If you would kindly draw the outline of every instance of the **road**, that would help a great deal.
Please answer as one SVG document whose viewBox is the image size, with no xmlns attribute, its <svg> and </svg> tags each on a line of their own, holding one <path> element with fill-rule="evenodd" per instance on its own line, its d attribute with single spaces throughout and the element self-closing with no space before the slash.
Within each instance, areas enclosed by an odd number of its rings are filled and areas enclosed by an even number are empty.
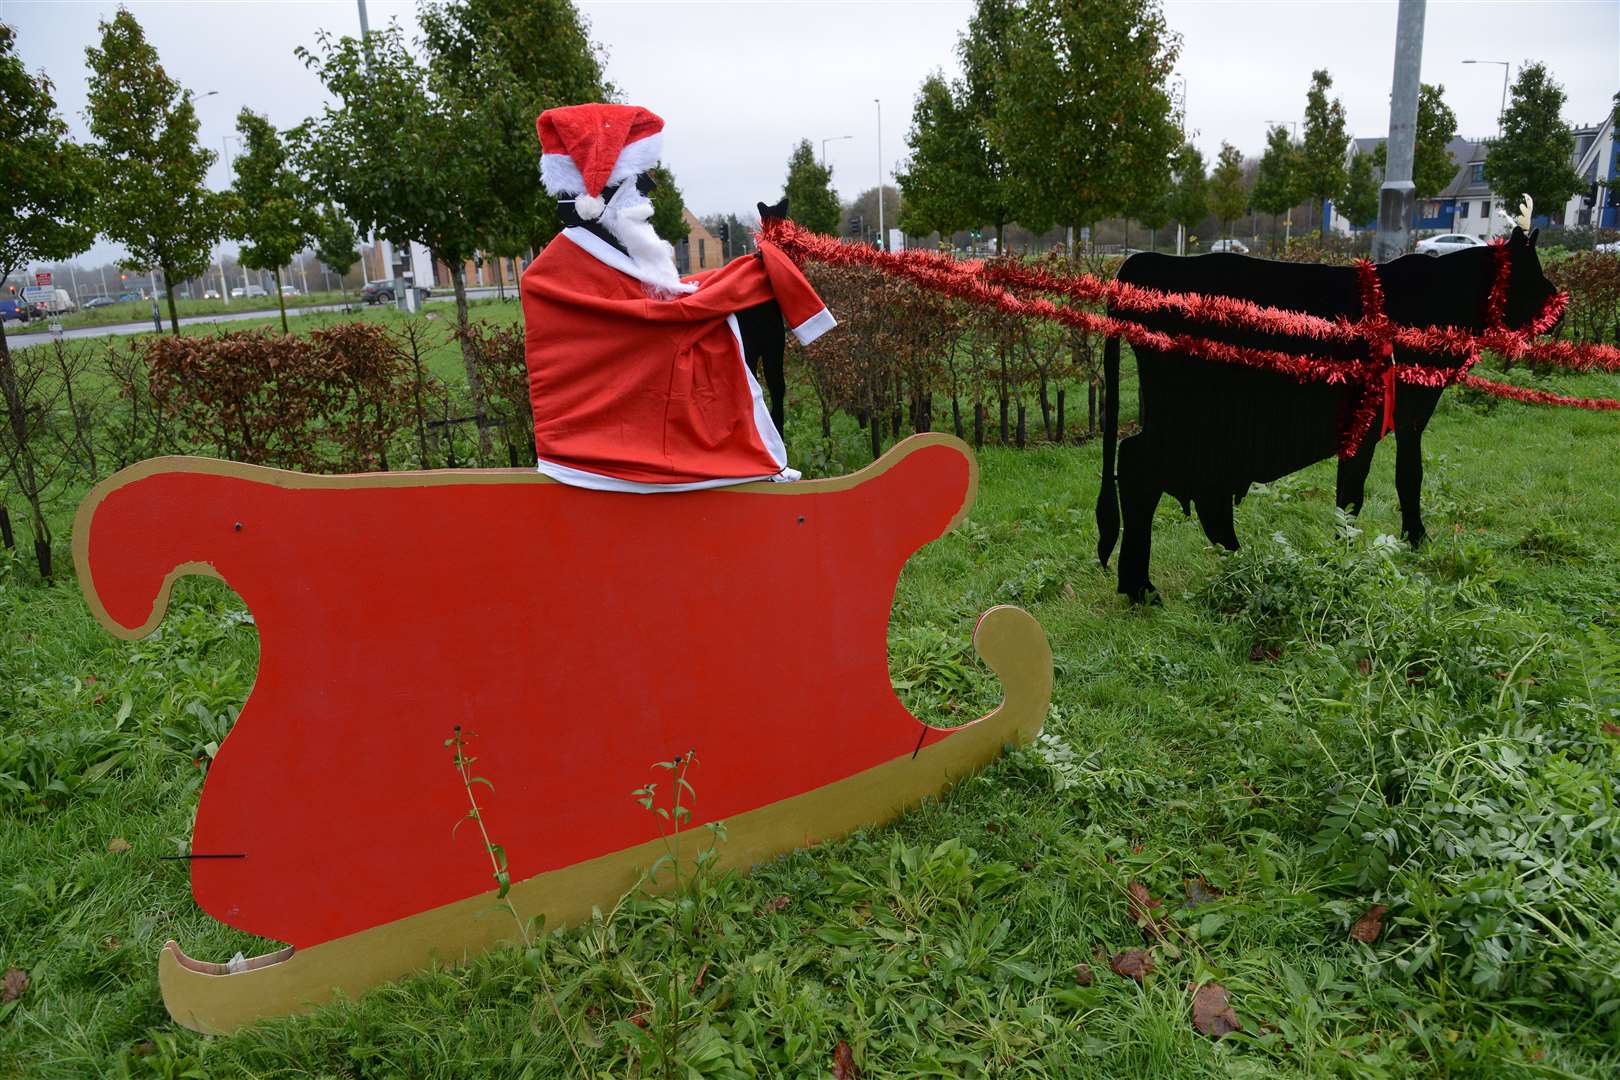
<svg viewBox="0 0 1620 1080">
<path fill-rule="evenodd" d="M 64 331 L 62 335 L 66 340 L 105 336 L 130 335 L 153 332 L 153 324 L 149 320 L 141 322 L 75 328 Z M 279 314 L 275 309 L 237 312 L 227 312 L 213 315 L 186 317 L 179 320 L 181 326 L 275 318 Z M 50 343 L 53 336 L 48 331 L 19 333 L 12 328 L 20 324 L 11 323 L 7 325 L 6 338 L 9 348 L 17 349 Z M 343 305 L 314 305 L 303 307 L 287 307 L 287 316 L 344 310 Z M 498 294 L 495 287 L 479 287 L 466 289 L 468 299 L 491 298 Z M 453 293 L 429 296 L 427 303 L 435 304 L 455 301 Z M 165 316 L 164 327 L 168 327 L 168 320 Z"/>
</svg>

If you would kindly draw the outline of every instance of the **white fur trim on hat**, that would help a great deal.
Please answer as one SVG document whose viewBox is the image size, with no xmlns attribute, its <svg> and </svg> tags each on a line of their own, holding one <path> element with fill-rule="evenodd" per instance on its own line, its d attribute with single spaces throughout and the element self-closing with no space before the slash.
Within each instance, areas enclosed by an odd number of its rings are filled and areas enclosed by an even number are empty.
<svg viewBox="0 0 1620 1080">
<path fill-rule="evenodd" d="M 625 145 L 608 180 L 608 187 L 634 177 L 657 164 L 661 157 L 662 133 L 658 133 Z M 585 181 L 576 163 L 567 154 L 542 154 L 540 169 L 543 186 L 552 195 L 578 194 L 585 191 Z"/>
<path fill-rule="evenodd" d="M 574 197 L 573 204 L 576 213 L 581 220 L 588 221 L 597 220 L 602 214 L 606 205 L 603 197 L 580 194 Z"/>
</svg>

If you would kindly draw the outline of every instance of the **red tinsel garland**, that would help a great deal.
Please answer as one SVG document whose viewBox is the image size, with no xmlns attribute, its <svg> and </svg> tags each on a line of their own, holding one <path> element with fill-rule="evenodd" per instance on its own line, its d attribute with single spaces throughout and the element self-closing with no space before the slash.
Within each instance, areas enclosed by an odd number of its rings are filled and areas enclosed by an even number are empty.
<svg viewBox="0 0 1620 1080">
<path fill-rule="evenodd" d="M 958 260 L 942 252 L 918 250 L 891 253 L 817 234 L 788 221 L 772 220 L 764 224 L 764 240 L 776 243 L 790 258 L 843 266 L 863 265 L 910 280 L 931 291 L 1017 315 L 1050 319 L 1090 333 L 1122 337 L 1136 346 L 1195 355 L 1213 361 L 1286 374 L 1297 381 L 1357 386 L 1361 391 L 1340 439 L 1340 454 L 1352 454 L 1382 410 L 1384 434 L 1392 424 L 1394 381 L 1437 389 L 1463 381 L 1477 390 L 1523 401 L 1607 410 L 1620 407 L 1606 399 L 1578 399 L 1490 382 L 1468 374 L 1484 347 L 1514 359 L 1579 371 L 1620 371 L 1620 348 L 1531 340 L 1557 324 L 1569 297 L 1555 294 L 1528 327 L 1515 331 L 1504 325 L 1509 271 L 1507 244 L 1493 243 L 1496 269 L 1486 307 L 1487 330 L 1477 336 L 1458 326 L 1397 326 L 1386 315 L 1381 283 L 1371 262 L 1356 263 L 1363 310 L 1360 320 L 1330 319 L 1223 296 L 1160 291 L 1083 274 L 1062 275 L 1006 261 Z M 1191 334 L 1155 332 L 1132 320 L 1107 317 L 1040 298 L 1023 299 L 1005 286 L 1053 294 L 1137 314 L 1167 311 L 1210 326 L 1292 336 L 1334 344 L 1367 343 L 1369 360 L 1297 354 L 1225 343 Z M 1395 360 L 1396 351 L 1462 358 L 1460 364 L 1438 367 Z"/>
<path fill-rule="evenodd" d="M 1500 397 L 1531 404 L 1570 407 L 1595 411 L 1620 411 L 1620 400 L 1605 398 L 1584 398 L 1572 397 L 1485 379 L 1469 374 L 1458 380 L 1463 387 Z"/>
</svg>

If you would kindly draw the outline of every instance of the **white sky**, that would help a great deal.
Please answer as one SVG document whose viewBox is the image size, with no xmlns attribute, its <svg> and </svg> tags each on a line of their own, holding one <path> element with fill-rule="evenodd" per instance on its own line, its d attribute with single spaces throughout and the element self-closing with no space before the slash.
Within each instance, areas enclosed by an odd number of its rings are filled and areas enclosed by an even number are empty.
<svg viewBox="0 0 1620 1080">
<path fill-rule="evenodd" d="M 954 45 L 973 8 L 967 0 L 763 2 L 583 2 L 593 39 L 607 48 L 607 73 L 632 101 L 666 118 L 665 153 L 689 206 L 699 214 L 743 209 L 780 195 L 788 153 L 798 140 L 854 136 L 826 146 L 836 186 L 849 201 L 902 161 L 914 92 L 934 67 L 955 75 Z M 1262 149 L 1267 121 L 1300 119 L 1312 69 L 1328 67 L 1355 135 L 1383 135 L 1387 125 L 1396 14 L 1395 0 L 1232 2 L 1228 0 L 1167 0 L 1166 21 L 1184 40 L 1178 69 L 1187 78 L 1189 130 L 1209 160 L 1225 139 L 1252 156 Z M 198 103 L 202 143 L 218 151 L 244 104 L 286 129 L 319 109 L 325 91 L 292 53 L 322 28 L 342 35 L 359 32 L 354 0 L 127 0 L 171 75 L 197 94 L 219 91 Z M 1603 116 L 1620 82 L 1620 0 L 1432 0 L 1427 9 L 1422 79 L 1443 84 L 1464 136 L 1492 136 L 1502 92 L 1501 67 L 1461 64 L 1464 58 L 1545 62 L 1567 91 L 1566 121 L 1588 124 Z M 113 0 L 0 0 L 0 17 L 18 30 L 18 49 L 28 68 L 44 70 L 55 83 L 57 103 L 78 138 L 86 138 L 84 48 L 98 41 L 97 23 L 118 9 Z M 395 17 L 415 35 L 415 2 L 369 0 L 373 28 Z M 77 261 L 90 266 L 119 254 L 104 242 Z M 228 183 L 223 160 L 210 177 L 216 188 Z M 881 159 L 876 102 L 882 100 Z"/>
</svg>

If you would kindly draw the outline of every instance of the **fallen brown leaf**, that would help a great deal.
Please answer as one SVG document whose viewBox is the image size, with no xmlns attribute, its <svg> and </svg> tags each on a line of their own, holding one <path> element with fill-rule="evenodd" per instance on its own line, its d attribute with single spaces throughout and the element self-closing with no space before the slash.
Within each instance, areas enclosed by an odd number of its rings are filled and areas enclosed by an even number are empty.
<svg viewBox="0 0 1620 1080">
<path fill-rule="evenodd" d="M 1198 989 L 1194 995 L 1192 1007 L 1192 1022 L 1195 1029 L 1201 1034 L 1217 1039 L 1230 1032 L 1242 1030 L 1242 1025 L 1231 1006 L 1228 991 L 1218 983 L 1208 983 Z"/>
<path fill-rule="evenodd" d="M 1133 949 L 1114 955 L 1110 961 L 1110 968 L 1117 974 L 1134 979 L 1140 984 L 1144 982 L 1145 976 L 1153 971 L 1155 966 L 1151 957 L 1145 950 Z"/>
<path fill-rule="evenodd" d="M 1255 643 L 1252 647 L 1249 654 L 1249 661 L 1254 662 L 1273 661 L 1280 658 L 1280 650 L 1274 647 L 1265 646 L 1260 643 Z"/>
<path fill-rule="evenodd" d="M 7 968 L 0 980 L 0 1004 L 9 1003 L 18 999 L 29 986 L 30 980 L 26 972 L 16 968 Z"/>
<path fill-rule="evenodd" d="M 631 1016 L 628 1020 L 629 1023 L 640 1028 L 647 1028 L 649 1023 L 650 1015 L 648 1011 L 644 1010 Z"/>
<path fill-rule="evenodd" d="M 157 1047 L 154 1041 L 150 1040 L 144 1040 L 133 1045 L 131 1051 L 135 1057 L 145 1057 L 157 1051 Z"/>
<path fill-rule="evenodd" d="M 792 902 L 791 896 L 779 895 L 765 902 L 760 911 L 761 915 L 779 912 L 790 906 Z"/>
<path fill-rule="evenodd" d="M 692 992 L 694 993 L 702 988 L 705 976 L 709 967 L 709 962 L 705 961 L 700 968 L 692 987 Z"/>
<path fill-rule="evenodd" d="M 1065 583 L 1063 590 L 1063 594 L 1065 598 L 1071 601 L 1075 599 L 1077 595 L 1072 583 Z"/>
<path fill-rule="evenodd" d="M 1612 723 L 1605 721 L 1602 725 L 1602 729 L 1604 733 L 1615 736 L 1620 736 L 1620 727 Z"/>
<path fill-rule="evenodd" d="M 1204 877 L 1200 876 L 1195 878 L 1184 879 L 1184 887 L 1186 899 L 1182 907 L 1193 907 L 1214 902 L 1222 897 L 1222 892 L 1208 883 Z"/>
<path fill-rule="evenodd" d="M 1357 668 L 1361 675 L 1369 675 L 1372 669 L 1372 663 L 1370 659 L 1365 657 L 1357 660 Z"/>
<path fill-rule="evenodd" d="M 1089 964 L 1082 962 L 1074 965 L 1074 981 L 1077 986 L 1086 987 L 1093 985 L 1095 978 L 1093 970 Z"/>
<path fill-rule="evenodd" d="M 831 1071 L 836 1080 L 860 1080 L 861 1074 L 854 1061 L 852 1052 L 846 1041 L 840 1040 L 834 1049 Z"/>
<path fill-rule="evenodd" d="M 108 842 L 106 850 L 110 853 L 119 854 L 131 850 L 132 845 L 128 841 L 121 837 L 116 837 Z"/>
<path fill-rule="evenodd" d="M 1376 942 L 1382 932 L 1382 917 L 1389 909 L 1384 905 L 1372 905 L 1353 926 L 1349 933 L 1352 938 L 1370 944 Z"/>
<path fill-rule="evenodd" d="M 1164 917 L 1156 910 L 1162 907 L 1162 902 L 1151 895 L 1145 886 L 1134 880 L 1127 885 L 1129 914 L 1138 927 L 1147 932 L 1162 935 L 1161 923 Z"/>
</svg>

